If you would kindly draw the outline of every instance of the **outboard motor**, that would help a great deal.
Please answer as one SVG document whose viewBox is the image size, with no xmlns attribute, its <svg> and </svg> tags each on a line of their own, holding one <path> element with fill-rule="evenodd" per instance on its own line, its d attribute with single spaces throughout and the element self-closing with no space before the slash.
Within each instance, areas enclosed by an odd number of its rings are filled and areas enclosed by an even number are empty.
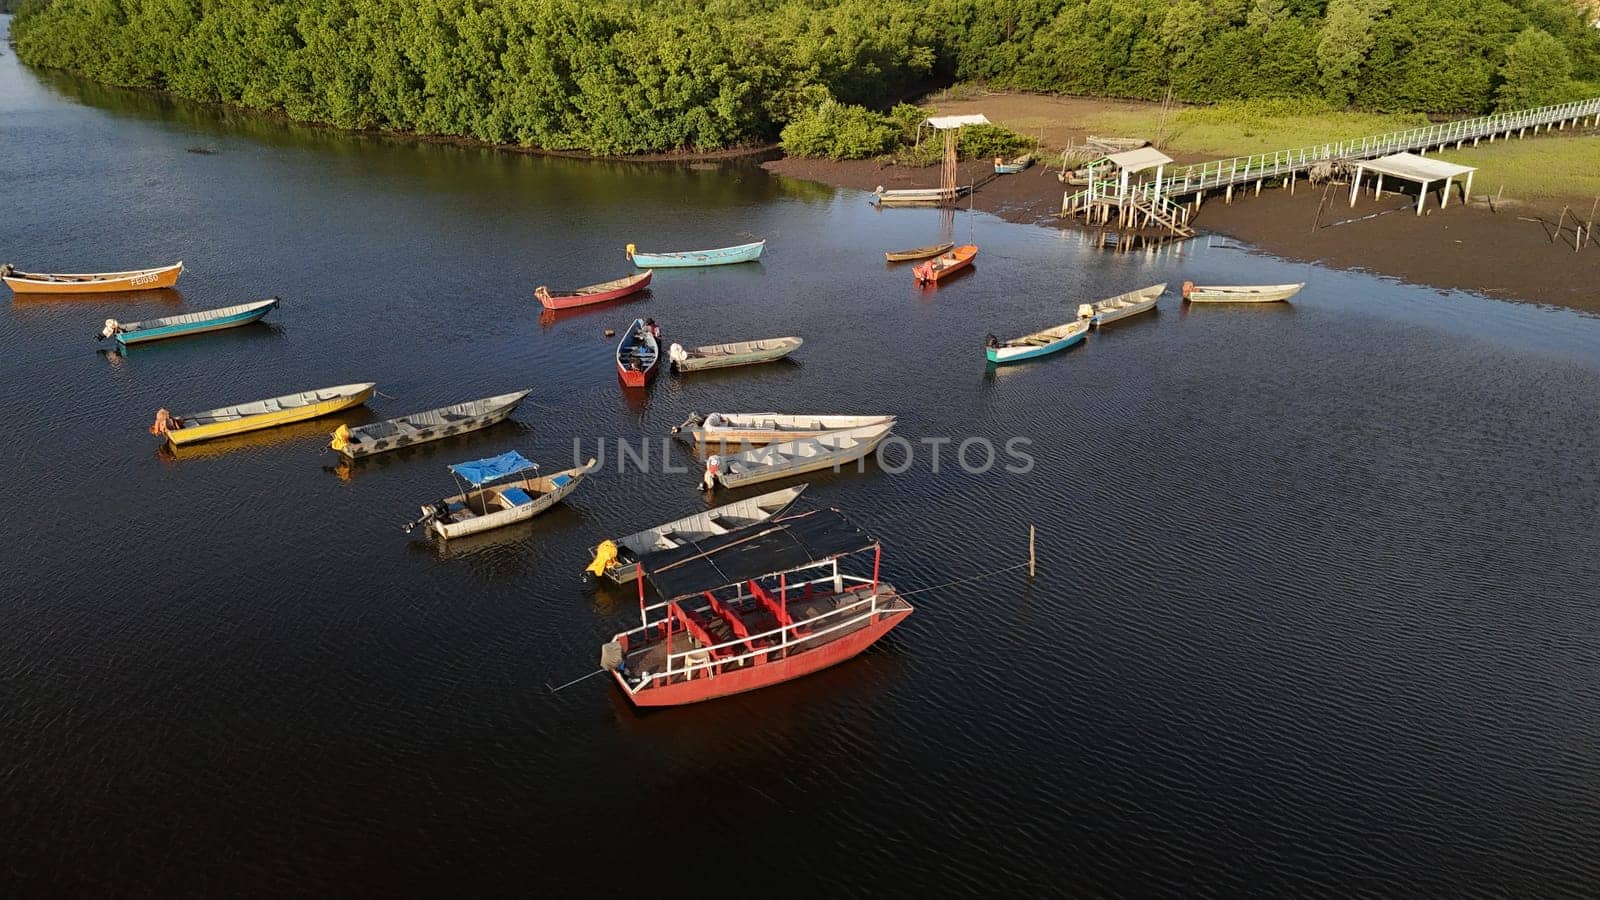
<svg viewBox="0 0 1600 900">
<path fill-rule="evenodd" d="M 105 322 L 102 331 L 96 336 L 96 340 L 100 341 L 113 336 L 121 331 L 120 323 L 116 319 L 108 318 Z"/>
</svg>

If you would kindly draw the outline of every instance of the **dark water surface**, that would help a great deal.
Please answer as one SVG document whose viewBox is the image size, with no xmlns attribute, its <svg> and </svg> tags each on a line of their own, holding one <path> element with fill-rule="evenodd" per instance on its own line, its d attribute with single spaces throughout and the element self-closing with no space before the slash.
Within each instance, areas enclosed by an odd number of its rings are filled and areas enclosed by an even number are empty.
<svg viewBox="0 0 1600 900">
<path fill-rule="evenodd" d="M 1055 232 L 962 213 L 954 232 L 984 247 L 975 272 L 924 294 L 880 252 L 938 237 L 936 211 L 875 211 L 861 194 L 775 179 L 748 165 L 708 169 L 576 162 L 349 136 L 183 106 L 28 71 L 0 56 L 0 255 L 24 268 L 74 271 L 187 262 L 179 291 L 158 297 L 0 301 L 5 556 L 0 582 L 0 893 L 8 896 L 619 892 L 1041 894 L 1593 895 L 1600 890 L 1600 319 L 1281 262 L 1203 239 L 1158 255 L 1103 255 Z M 908 622 L 860 659 L 793 684 L 698 707 L 639 715 L 601 678 L 552 695 L 547 687 L 593 670 L 601 641 L 633 621 L 634 597 L 579 578 L 593 543 L 699 509 L 694 474 L 602 473 L 539 521 L 444 553 L 398 526 L 449 486 L 446 463 L 515 448 L 553 468 L 572 464 L 573 441 L 661 436 L 691 410 L 896 412 L 901 435 L 1032 439 L 1033 473 L 972 475 L 920 453 L 904 476 L 877 469 L 813 478 L 807 504 L 841 506 L 885 540 L 885 577 L 911 592 L 1020 562 L 1037 524 L 1041 569 L 921 592 Z M 987 374 L 980 340 L 1068 321 L 1077 300 L 1181 280 L 1311 283 L 1290 306 L 1184 309 L 1169 295 L 1156 314 L 1113 326 L 1060 357 Z M 369 411 L 163 456 L 145 430 L 158 406 L 184 411 L 365 379 L 380 385 Z M 685 344 L 802 334 L 795 364 L 658 382 L 641 402 L 623 396 L 603 332 L 649 314 Z M 510 426 L 340 471 L 324 444 L 334 426 L 523 387 L 535 390 Z M 623 245 L 668 249 L 750 240 L 771 240 L 760 265 L 659 273 L 650 299 L 541 323 L 534 285 L 572 286 L 624 274 Z M 91 338 L 106 317 L 134 320 L 273 296 L 284 302 L 261 326 L 108 356 Z"/>
</svg>

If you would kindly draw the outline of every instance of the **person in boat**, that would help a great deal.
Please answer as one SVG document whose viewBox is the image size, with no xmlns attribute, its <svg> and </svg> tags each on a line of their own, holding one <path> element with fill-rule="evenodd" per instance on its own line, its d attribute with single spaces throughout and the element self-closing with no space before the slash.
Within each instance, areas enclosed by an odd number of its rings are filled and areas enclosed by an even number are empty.
<svg viewBox="0 0 1600 900">
<path fill-rule="evenodd" d="M 716 486 L 721 464 L 720 456 L 712 453 L 707 459 L 700 490 L 704 492 L 714 490 Z"/>
<path fill-rule="evenodd" d="M 645 329 L 652 338 L 659 339 L 660 335 L 660 329 L 653 318 L 647 318 L 645 325 Z"/>
<path fill-rule="evenodd" d="M 183 425 L 181 418 L 174 415 L 166 408 L 160 408 L 157 413 L 155 421 L 150 427 L 149 432 L 154 435 L 162 435 L 175 430 L 181 429 Z"/>
<path fill-rule="evenodd" d="M 1001 345 L 997 336 L 992 333 L 986 335 L 985 343 L 985 347 L 992 349 L 999 348 Z"/>
</svg>

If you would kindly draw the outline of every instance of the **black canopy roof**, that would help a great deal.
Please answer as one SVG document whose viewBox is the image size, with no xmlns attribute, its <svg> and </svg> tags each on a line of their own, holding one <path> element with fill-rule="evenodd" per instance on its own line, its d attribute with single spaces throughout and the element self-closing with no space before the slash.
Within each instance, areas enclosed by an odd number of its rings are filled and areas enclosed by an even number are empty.
<svg viewBox="0 0 1600 900">
<path fill-rule="evenodd" d="M 644 575 L 661 596 L 670 599 L 738 583 L 769 574 L 786 571 L 874 546 L 876 541 L 837 510 L 826 509 L 759 523 L 675 548 L 648 554 L 639 559 Z"/>
</svg>

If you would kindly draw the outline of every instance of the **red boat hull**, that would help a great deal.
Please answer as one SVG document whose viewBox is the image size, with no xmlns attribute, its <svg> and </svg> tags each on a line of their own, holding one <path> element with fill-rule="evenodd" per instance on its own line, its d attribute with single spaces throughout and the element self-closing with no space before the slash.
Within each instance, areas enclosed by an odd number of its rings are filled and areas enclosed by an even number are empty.
<svg viewBox="0 0 1600 900">
<path fill-rule="evenodd" d="M 654 273 L 648 270 L 637 275 L 606 283 L 608 289 L 585 293 L 586 289 L 569 292 L 552 292 L 545 286 L 538 287 L 535 292 L 536 296 L 545 308 L 553 310 L 569 309 L 611 301 L 643 290 L 649 285 Z"/>
<path fill-rule="evenodd" d="M 630 692 L 622 675 L 612 669 L 614 678 L 634 705 L 640 707 L 660 707 L 685 705 L 751 691 L 799 678 L 855 657 L 908 617 L 913 610 L 907 609 L 882 613 L 876 620 L 865 626 L 815 649 L 781 660 L 742 668 L 688 681 L 649 688 L 637 693 Z"/>
<path fill-rule="evenodd" d="M 624 386 L 638 388 L 647 386 L 659 366 L 659 361 L 643 371 L 623 368 L 619 363 L 618 370 L 619 376 Z"/>
</svg>

